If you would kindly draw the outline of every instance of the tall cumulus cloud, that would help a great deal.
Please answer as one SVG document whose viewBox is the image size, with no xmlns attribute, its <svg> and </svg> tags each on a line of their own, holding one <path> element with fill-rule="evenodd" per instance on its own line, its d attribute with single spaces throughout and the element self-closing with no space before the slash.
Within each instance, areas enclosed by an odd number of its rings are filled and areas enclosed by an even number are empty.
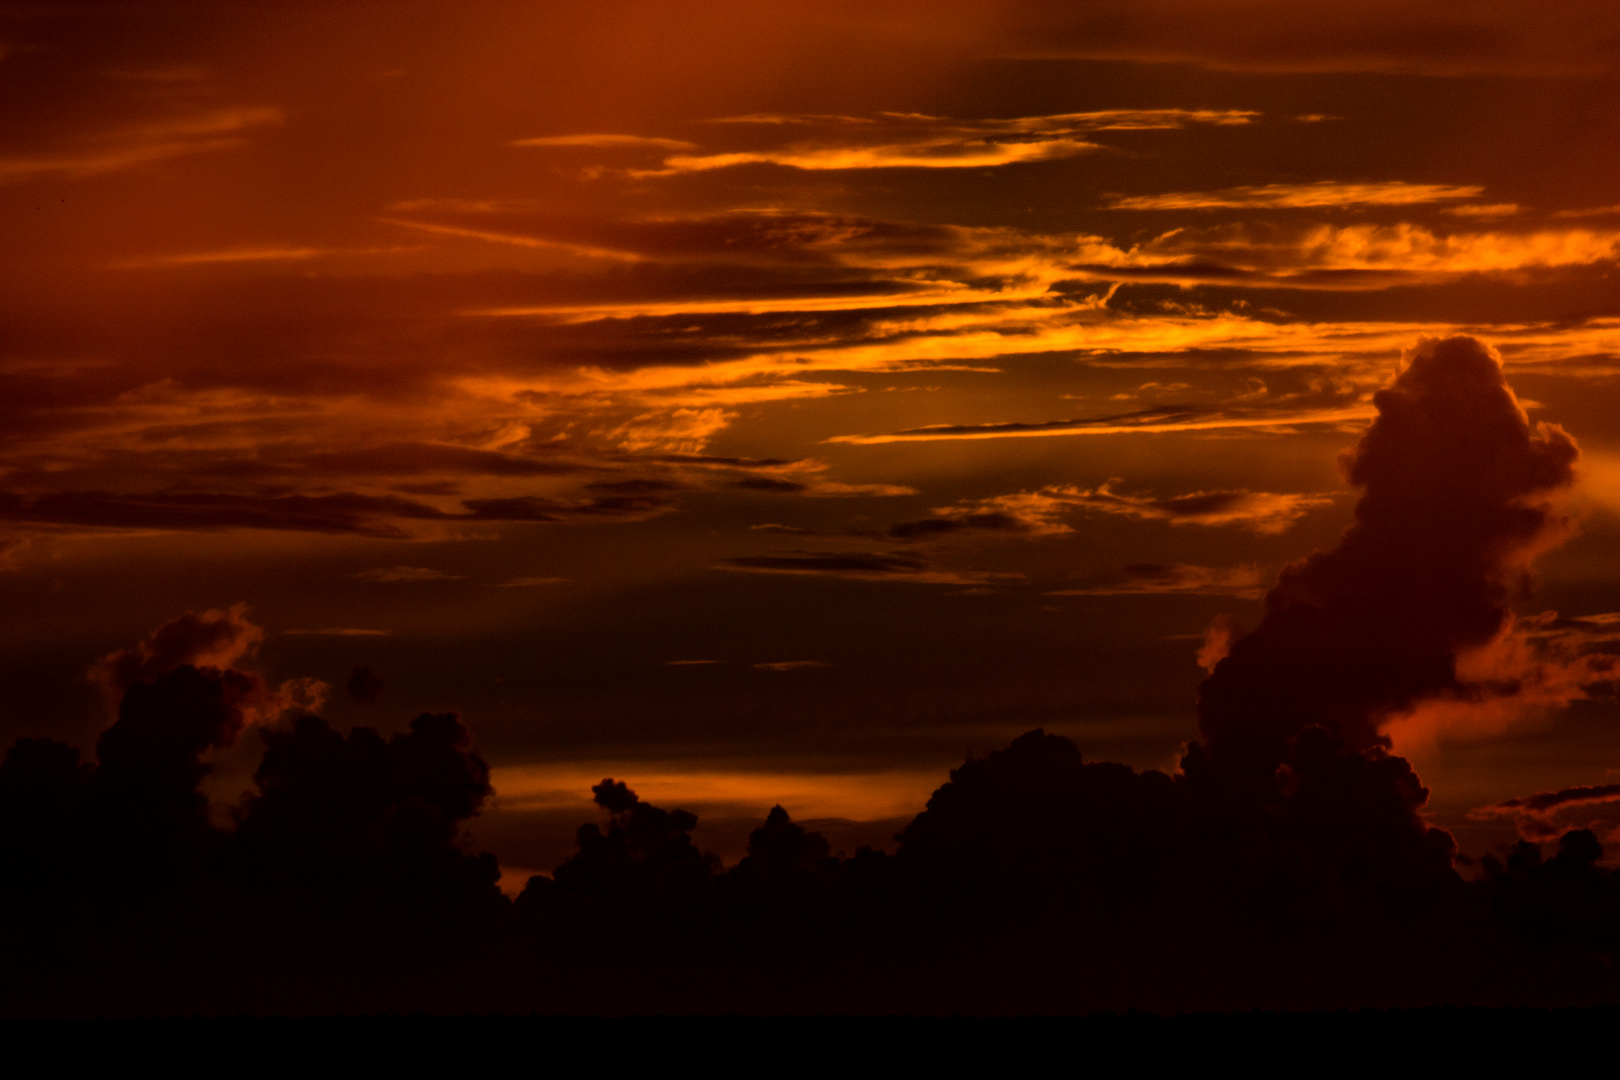
<svg viewBox="0 0 1620 1080">
<path fill-rule="evenodd" d="M 1277 766 L 1288 759 L 1290 741 L 1307 728 L 1320 727 L 1348 752 L 1370 751 L 1391 745 L 1382 728 L 1392 716 L 1429 697 L 1470 693 L 1458 669 L 1459 655 L 1487 646 L 1513 624 L 1508 600 L 1525 585 L 1531 559 L 1566 536 L 1568 523 L 1553 506 L 1553 496 L 1572 483 L 1578 452 L 1574 439 L 1554 424 L 1530 424 L 1491 349 L 1469 336 L 1423 340 L 1406 355 L 1398 378 L 1374 397 L 1379 416 L 1341 463 L 1350 482 L 1364 489 L 1352 524 L 1335 547 L 1287 566 L 1266 599 L 1265 616 L 1253 632 L 1237 639 L 1200 689 L 1201 752 L 1254 792 L 1272 786 Z"/>
</svg>

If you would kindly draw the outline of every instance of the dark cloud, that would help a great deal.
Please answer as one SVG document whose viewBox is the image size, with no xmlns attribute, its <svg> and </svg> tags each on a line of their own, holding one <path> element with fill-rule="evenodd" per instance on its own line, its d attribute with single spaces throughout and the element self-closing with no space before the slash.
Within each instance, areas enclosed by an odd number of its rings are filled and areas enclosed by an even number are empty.
<svg viewBox="0 0 1620 1080">
<path fill-rule="evenodd" d="M 1281 72 L 1401 72 L 1447 75 L 1477 74 L 1562 75 L 1613 73 L 1617 62 L 1610 44 L 1616 31 L 1613 12 L 1599 3 L 1579 2 L 1539 20 L 1511 4 L 1483 4 L 1463 10 L 1435 3 L 1405 4 L 1365 0 L 1306 10 L 1272 0 L 1252 0 L 1241 5 L 1239 17 L 1184 0 L 1156 0 L 1143 4 L 1106 0 L 1079 8 L 1037 0 L 1016 5 L 1008 18 L 1012 50 L 1023 55 L 1191 63 L 1242 71 Z"/>
<path fill-rule="evenodd" d="M 1612 840 L 1620 830 L 1620 785 L 1610 784 L 1577 787 L 1519 797 L 1469 811 L 1469 818 L 1476 820 L 1506 819 L 1513 822 L 1519 834 L 1527 840 L 1540 841 L 1554 838 L 1573 828 L 1602 829 Z"/>
<path fill-rule="evenodd" d="M 1237 405 L 1219 409 L 1186 405 L 1157 405 L 1127 412 L 1108 414 L 1090 418 L 1047 421 L 974 424 L 944 424 L 900 430 L 882 435 L 841 435 L 826 441 L 837 443 L 872 444 L 892 442 L 1124 433 L 1194 431 L 1336 421 L 1360 416 L 1360 409 L 1343 404 L 1333 408 L 1310 407 L 1287 401 L 1259 408 Z"/>
<path fill-rule="evenodd" d="M 889 556 L 870 554 L 818 553 L 805 553 L 779 556 L 746 556 L 726 559 L 722 565 L 729 568 L 763 572 L 842 575 L 900 575 L 920 573 L 928 569 L 929 564 L 922 559 L 899 555 Z"/>
<path fill-rule="evenodd" d="M 1430 695 L 1461 689 L 1456 667 L 1459 651 L 1489 643 L 1509 622 L 1509 592 L 1518 587 L 1533 555 L 1561 537 L 1564 526 L 1547 499 L 1573 480 L 1574 440 L 1554 425 L 1531 426 L 1490 351 L 1471 337 L 1427 340 L 1414 350 L 1397 380 L 1374 397 L 1380 416 L 1342 463 L 1349 482 L 1366 489 L 1356 508 L 1356 521 L 1334 548 L 1287 566 L 1267 597 L 1265 619 L 1236 642 L 1200 690 L 1200 727 L 1206 752 L 1260 791 L 1266 790 L 1291 738 L 1314 724 L 1330 732 L 1351 752 L 1389 745 L 1379 728 L 1393 712 Z"/>
<path fill-rule="evenodd" d="M 474 475 L 513 476 L 557 475 L 582 471 L 581 465 L 536 459 L 514 454 L 455 445 L 414 442 L 392 442 L 360 449 L 312 454 L 288 463 L 295 470 L 346 475 L 379 476 L 406 476 L 445 472 Z"/>
<path fill-rule="evenodd" d="M 464 576 L 429 567 L 395 566 L 378 568 L 361 572 L 354 575 L 357 580 L 382 584 L 417 583 L 441 581 L 462 580 Z"/>
<path fill-rule="evenodd" d="M 640 519 L 673 510 L 678 503 L 666 493 L 677 486 L 662 482 L 637 480 L 589 485 L 589 489 L 602 493 L 585 499 L 563 500 L 532 496 L 464 500 L 463 505 L 469 513 L 464 520 L 508 521 L 553 523 L 604 518 Z"/>
<path fill-rule="evenodd" d="M 714 568 L 755 573 L 818 576 L 868 581 L 906 581 L 918 583 L 979 585 L 1022 579 L 1022 575 L 973 569 L 957 569 L 937 564 L 920 556 L 902 552 L 823 552 L 798 551 L 775 555 L 741 556 L 726 559 Z"/>
<path fill-rule="evenodd" d="M 889 536 L 901 540 L 927 539 L 964 531 L 1029 532 L 1029 525 L 1012 514 L 998 512 L 983 512 L 905 522 L 891 526 L 887 531 Z"/>
<path fill-rule="evenodd" d="M 1520 798 L 1510 799 L 1499 804 L 1494 808 L 1505 810 L 1524 810 L 1534 812 L 1543 812 L 1572 803 L 1603 802 L 1620 799 L 1620 785 L 1599 785 L 1566 789 L 1554 792 L 1545 792 Z"/>
<path fill-rule="evenodd" d="M 186 665 L 227 670 L 255 652 L 264 639 L 264 630 L 248 620 L 246 604 L 238 604 L 224 610 L 209 610 L 200 614 L 189 612 L 160 626 L 136 646 L 111 652 L 99 661 L 92 673 L 117 702 L 136 683 L 152 679 Z"/>
<path fill-rule="evenodd" d="M 392 496 L 372 496 L 350 493 L 327 495 L 274 494 L 261 496 L 225 493 L 161 492 L 141 494 L 120 494 L 102 491 L 44 493 L 30 496 L 0 492 L 0 520 L 98 528 L 204 530 L 241 528 L 400 537 L 407 535 L 395 519 L 411 521 L 443 520 L 454 517 L 427 505 Z"/>
<path fill-rule="evenodd" d="M 361 664 L 352 668 L 346 682 L 345 687 L 351 701 L 357 705 L 368 706 L 377 704 L 386 688 L 386 683 L 372 668 L 369 664 Z"/>
<path fill-rule="evenodd" d="M 1203 595 L 1223 595 L 1258 599 L 1262 594 L 1262 582 L 1258 568 L 1253 566 L 1213 567 L 1184 564 L 1137 563 L 1121 567 L 1117 574 L 1086 585 L 1051 591 L 1047 595 L 1122 595 L 1180 593 Z"/>
<path fill-rule="evenodd" d="M 735 486 L 742 489 L 772 493 L 792 494 L 804 491 L 808 485 L 796 482 L 768 477 L 759 477 L 746 477 L 735 482 Z"/>
</svg>

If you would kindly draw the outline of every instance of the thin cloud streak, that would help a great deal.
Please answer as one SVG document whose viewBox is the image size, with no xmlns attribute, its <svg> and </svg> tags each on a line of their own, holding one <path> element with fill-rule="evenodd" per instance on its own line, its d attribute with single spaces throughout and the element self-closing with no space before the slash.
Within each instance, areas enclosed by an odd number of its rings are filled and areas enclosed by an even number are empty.
<svg viewBox="0 0 1620 1080">
<path fill-rule="evenodd" d="M 683 140 L 620 134 L 579 134 L 525 138 L 512 140 L 508 145 L 522 147 L 575 147 L 616 148 L 625 147 L 676 150 L 695 149 L 695 144 Z"/>
<path fill-rule="evenodd" d="M 1457 186 L 1396 181 L 1380 183 L 1349 183 L 1334 181 L 1320 181 L 1312 183 L 1252 185 L 1207 192 L 1183 192 L 1115 198 L 1106 205 L 1112 210 L 1185 210 L 1318 208 L 1345 206 L 1405 206 L 1478 197 L 1485 190 L 1478 185 Z"/>
<path fill-rule="evenodd" d="M 17 182 L 53 175 L 76 180 L 126 170 L 178 157 L 230 149 L 245 145 L 247 131 L 283 123 L 283 111 L 270 107 L 227 108 L 135 124 L 105 132 L 84 140 L 75 148 L 0 157 L 0 183 Z"/>
<path fill-rule="evenodd" d="M 1121 568 L 1119 579 L 1090 586 L 1048 591 L 1048 596 L 1115 596 L 1177 594 L 1228 596 L 1245 599 L 1257 599 L 1266 593 L 1260 570 L 1254 566 L 1241 566 L 1226 568 L 1181 564 L 1134 564 Z"/>
<path fill-rule="evenodd" d="M 973 425 L 943 425 L 878 435 L 833 436 L 824 442 L 863 445 L 903 442 L 1143 433 L 1162 433 L 1246 428 L 1251 429 L 1304 424 L 1340 423 L 1365 420 L 1377 415 L 1373 406 L 1360 406 L 1305 412 L 1238 417 L 1222 416 L 1164 421 L 1148 419 L 1133 423 L 1120 423 L 1118 418 L 1055 421 L 1042 423 L 1016 423 Z"/>
<path fill-rule="evenodd" d="M 649 178 L 761 164 L 811 171 L 911 168 L 932 169 L 996 168 L 1007 165 L 1058 160 L 1104 148 L 1083 136 L 1100 131 L 1176 130 L 1191 125 L 1235 126 L 1251 124 L 1260 114 L 1247 110 L 1113 110 L 1000 119 L 965 120 L 911 113 L 885 113 L 870 118 L 776 115 L 738 116 L 715 122 L 770 127 L 824 127 L 822 137 L 775 148 L 667 156 L 661 169 L 630 171 L 633 176 Z"/>
</svg>

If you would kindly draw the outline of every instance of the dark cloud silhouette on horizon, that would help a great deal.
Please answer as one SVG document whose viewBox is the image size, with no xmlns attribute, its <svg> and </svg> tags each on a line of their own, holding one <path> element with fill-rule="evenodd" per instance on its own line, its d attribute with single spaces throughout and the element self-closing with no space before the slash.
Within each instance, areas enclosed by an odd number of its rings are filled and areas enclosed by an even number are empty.
<svg viewBox="0 0 1620 1080">
<path fill-rule="evenodd" d="M 1471 337 L 1426 340 L 1413 350 L 1396 381 L 1373 398 L 1380 415 L 1341 463 L 1348 481 L 1364 489 L 1353 524 L 1335 547 L 1286 566 L 1266 599 L 1266 616 L 1251 632 L 1236 639 L 1200 689 L 1199 720 L 1202 743 L 1185 765 L 1190 775 L 1210 764 L 1231 775 L 1253 798 L 1266 799 L 1290 739 L 1311 726 L 1320 726 L 1351 753 L 1388 747 L 1380 726 L 1394 712 L 1427 696 L 1462 690 L 1455 665 L 1460 652 L 1489 643 L 1510 621 L 1509 597 L 1524 582 L 1532 557 L 1561 538 L 1567 525 L 1551 506 L 1550 497 L 1573 482 L 1577 447 L 1557 425 L 1530 424 L 1490 350 Z"/>
</svg>

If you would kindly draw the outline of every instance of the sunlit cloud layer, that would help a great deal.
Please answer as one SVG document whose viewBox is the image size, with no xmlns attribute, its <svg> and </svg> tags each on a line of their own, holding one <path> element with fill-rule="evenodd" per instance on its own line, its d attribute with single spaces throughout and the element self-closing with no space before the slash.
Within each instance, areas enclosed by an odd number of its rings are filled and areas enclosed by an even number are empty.
<svg viewBox="0 0 1620 1080">
<path fill-rule="evenodd" d="M 1365 206 L 1402 206 L 1478 197 L 1484 190 L 1477 186 L 1452 186 L 1432 184 L 1415 184 L 1398 181 L 1383 183 L 1342 183 L 1331 180 L 1304 184 L 1273 184 L 1241 187 L 1211 192 L 1188 192 L 1120 197 L 1109 204 L 1112 209 L 1131 210 L 1159 210 L 1319 208 Z"/>
<path fill-rule="evenodd" d="M 1102 148 L 1083 136 L 1093 132 L 1171 130 L 1191 125 L 1244 125 L 1259 117 L 1254 111 L 1159 109 L 1155 110 L 1115 110 L 1002 119 L 964 120 L 919 114 L 885 113 L 870 117 L 765 114 L 720 118 L 719 123 L 776 131 L 818 130 L 817 135 L 770 148 L 667 155 L 660 168 L 631 170 L 635 176 L 657 177 L 759 164 L 818 171 L 905 168 L 952 169 L 984 168 L 1065 158 Z M 627 135 L 558 135 L 515 139 L 513 146 L 629 148 L 698 150 L 693 144 L 678 140 Z"/>
</svg>

